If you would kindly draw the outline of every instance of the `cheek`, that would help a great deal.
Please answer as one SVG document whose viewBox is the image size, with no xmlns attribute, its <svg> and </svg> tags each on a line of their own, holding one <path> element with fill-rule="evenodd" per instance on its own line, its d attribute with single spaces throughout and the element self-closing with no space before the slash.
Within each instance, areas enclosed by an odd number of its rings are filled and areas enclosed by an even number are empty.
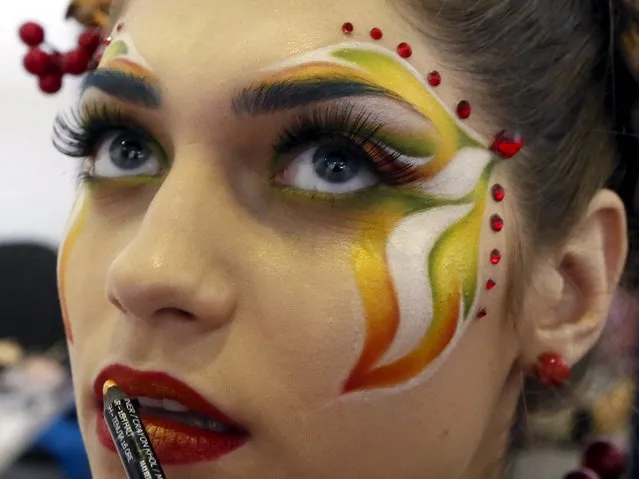
<svg viewBox="0 0 639 479">
<path fill-rule="evenodd" d="M 100 206 L 92 189 L 85 185 L 80 189 L 68 223 L 67 231 L 61 244 L 58 261 L 58 281 L 60 301 L 67 338 L 76 347 L 81 347 L 89 334 L 95 334 L 97 330 L 96 325 L 101 323 L 90 318 L 103 318 L 107 300 L 105 292 L 106 274 L 112 261 L 130 238 L 132 229 L 137 223 L 121 216 L 105 215 L 104 208 Z M 130 228 L 122 225 L 130 225 Z"/>
<path fill-rule="evenodd" d="M 81 188 L 76 199 L 69 219 L 66 233 L 60 247 L 58 259 L 58 286 L 63 319 L 67 339 L 69 343 L 73 343 L 73 336 L 69 320 L 68 303 L 68 281 L 70 260 L 76 248 L 79 239 L 85 227 L 88 205 L 86 198 L 86 188 Z"/>
</svg>

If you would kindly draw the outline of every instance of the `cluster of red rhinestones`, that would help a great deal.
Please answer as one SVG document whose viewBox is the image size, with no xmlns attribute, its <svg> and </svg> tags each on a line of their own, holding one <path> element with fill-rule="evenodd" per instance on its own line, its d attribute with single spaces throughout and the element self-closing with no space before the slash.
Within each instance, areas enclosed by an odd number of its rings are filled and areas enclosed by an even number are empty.
<svg viewBox="0 0 639 479">
<path fill-rule="evenodd" d="M 96 66 L 95 55 L 101 43 L 101 34 L 95 30 L 87 30 L 81 33 L 78 39 L 76 47 L 68 52 L 62 53 L 49 45 L 45 44 L 45 34 L 44 29 L 40 24 L 33 22 L 27 22 L 20 27 L 19 35 L 23 43 L 30 48 L 23 59 L 23 65 L 26 71 L 38 78 L 39 89 L 44 93 L 51 94 L 58 92 L 62 86 L 62 79 L 65 74 L 76 75 L 81 75 Z"/>
<path fill-rule="evenodd" d="M 411 57 L 413 52 L 411 46 L 406 42 L 401 42 L 396 48 L 398 55 L 403 58 L 407 58 Z M 369 31 L 369 35 L 373 40 L 378 41 L 382 39 L 384 35 L 383 31 L 379 27 L 374 27 Z M 349 35 L 354 32 L 354 25 L 350 22 L 345 22 L 341 28 L 343 33 Z"/>
<path fill-rule="evenodd" d="M 495 183 L 491 189 L 491 196 L 496 203 L 502 202 L 505 198 L 505 190 L 502 185 Z M 504 220 L 500 215 L 495 214 L 490 217 L 490 224 L 492 231 L 499 232 L 504 228 Z M 498 265 L 501 261 L 501 254 L 498 249 L 494 249 L 490 254 L 490 263 L 493 265 Z M 492 290 L 497 286 L 497 282 L 491 278 L 486 281 L 485 287 L 488 292 Z M 477 318 L 484 318 L 487 314 L 487 310 L 483 307 L 478 313 Z"/>
</svg>

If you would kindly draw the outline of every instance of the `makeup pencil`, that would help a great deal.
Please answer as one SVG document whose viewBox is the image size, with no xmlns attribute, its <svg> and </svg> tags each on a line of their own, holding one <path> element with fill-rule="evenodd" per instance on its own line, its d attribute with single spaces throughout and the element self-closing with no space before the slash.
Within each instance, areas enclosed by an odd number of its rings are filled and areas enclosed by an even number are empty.
<svg viewBox="0 0 639 479">
<path fill-rule="evenodd" d="M 166 477 L 156 456 L 149 438 L 140 417 L 135 402 L 131 399 L 119 388 L 115 382 L 109 380 L 105 382 L 103 387 L 104 409 L 104 417 L 122 463 L 129 479 L 165 479 Z"/>
</svg>

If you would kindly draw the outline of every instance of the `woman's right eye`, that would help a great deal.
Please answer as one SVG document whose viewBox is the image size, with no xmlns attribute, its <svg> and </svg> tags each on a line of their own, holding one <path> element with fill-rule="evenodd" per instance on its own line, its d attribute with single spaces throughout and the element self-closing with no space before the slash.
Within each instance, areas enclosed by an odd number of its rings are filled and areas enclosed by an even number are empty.
<svg viewBox="0 0 639 479">
<path fill-rule="evenodd" d="M 94 153 L 88 160 L 88 176 L 99 178 L 113 178 L 133 176 L 158 176 L 162 174 L 164 162 L 160 148 L 153 142 L 137 133 L 124 130 L 109 132 L 98 142 Z"/>
</svg>

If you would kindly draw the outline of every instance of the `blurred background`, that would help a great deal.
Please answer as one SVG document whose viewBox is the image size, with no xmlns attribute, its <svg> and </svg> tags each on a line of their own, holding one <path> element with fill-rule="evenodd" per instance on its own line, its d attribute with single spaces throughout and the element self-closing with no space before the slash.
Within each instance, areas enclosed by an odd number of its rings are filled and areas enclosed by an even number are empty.
<svg viewBox="0 0 639 479">
<path fill-rule="evenodd" d="M 73 102 L 79 83 L 79 77 L 65 76 L 63 88 L 52 96 L 39 91 L 37 78 L 24 71 L 23 58 L 30 48 L 19 39 L 18 30 L 23 22 L 34 21 L 44 28 L 47 44 L 61 51 L 73 49 L 83 28 L 79 23 L 64 18 L 69 4 L 67 0 L 21 0 L 6 1 L 0 20 L 0 60 L 2 67 L 0 78 L 0 415 L 0 479 L 89 479 L 90 475 L 76 420 L 55 282 L 56 254 L 74 194 L 74 184 L 77 162 L 67 159 L 55 151 L 50 141 L 53 118 L 58 111 Z"/>
</svg>

